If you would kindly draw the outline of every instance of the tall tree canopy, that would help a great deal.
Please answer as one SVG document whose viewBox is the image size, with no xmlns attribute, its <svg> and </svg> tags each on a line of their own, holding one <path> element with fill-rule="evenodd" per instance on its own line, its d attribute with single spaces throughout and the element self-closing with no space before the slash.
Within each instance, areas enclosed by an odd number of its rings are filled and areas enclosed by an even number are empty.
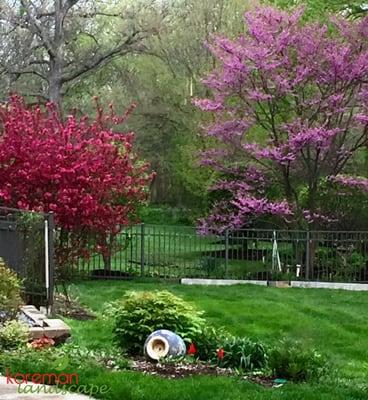
<svg viewBox="0 0 368 400">
<path fill-rule="evenodd" d="M 204 154 L 203 163 L 215 169 L 221 177 L 212 189 L 222 192 L 222 200 L 217 202 L 210 217 L 203 224 L 202 228 L 219 230 L 237 228 L 247 225 L 257 216 L 273 215 L 279 216 L 300 226 L 332 222 L 335 216 L 332 211 L 327 216 L 318 200 L 320 185 L 328 183 L 332 186 L 336 184 L 367 191 L 368 181 L 365 177 L 348 177 L 344 175 L 361 150 L 368 144 L 368 18 L 356 21 L 335 18 L 332 32 L 325 26 L 315 22 L 302 23 L 303 12 L 299 9 L 291 13 L 268 7 L 245 13 L 246 33 L 233 40 L 219 36 L 210 48 L 220 64 L 204 81 L 214 95 L 210 98 L 196 100 L 197 106 L 213 115 L 214 121 L 206 128 L 207 135 L 216 140 L 216 145 Z"/>
<path fill-rule="evenodd" d="M 142 50 L 142 41 L 156 30 L 159 24 L 160 14 L 155 2 L 132 2 L 114 1 L 110 2 L 83 0 L 41 0 L 37 1 L 21 0 L 0 0 L 0 34 L 3 48 L 0 52 L 0 72 L 4 83 L 11 89 L 16 89 L 24 94 L 46 99 L 60 105 L 63 94 L 71 84 L 90 72 L 117 57 Z"/>
</svg>

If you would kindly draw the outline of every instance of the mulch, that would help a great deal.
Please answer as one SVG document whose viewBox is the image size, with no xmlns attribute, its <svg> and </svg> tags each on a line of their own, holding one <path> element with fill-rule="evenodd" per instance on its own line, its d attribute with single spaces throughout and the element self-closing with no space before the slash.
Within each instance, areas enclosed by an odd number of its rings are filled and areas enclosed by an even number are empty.
<svg viewBox="0 0 368 400">
<path fill-rule="evenodd" d="M 89 310 L 83 306 L 79 303 L 78 299 L 67 297 L 63 294 L 57 293 L 54 298 L 54 313 L 68 318 L 79 320 L 89 320 L 96 319 L 96 316 Z"/>
<path fill-rule="evenodd" d="M 137 358 L 133 360 L 132 366 L 132 370 L 138 371 L 148 375 L 154 375 L 170 379 L 179 379 L 187 377 L 202 375 L 219 376 L 236 376 L 235 372 L 229 368 L 222 368 L 204 363 L 198 362 L 193 363 L 181 362 L 156 363 L 150 362 L 142 358 Z M 275 387 L 274 378 L 260 375 L 251 375 L 249 376 L 244 376 L 243 379 L 269 388 Z"/>
<path fill-rule="evenodd" d="M 143 358 L 138 358 L 133 360 L 132 369 L 138 371 L 151 375 L 155 375 L 167 378 L 176 379 L 199 375 L 207 375 L 228 376 L 233 374 L 232 369 L 225 369 L 199 362 L 193 363 L 176 363 L 172 362 L 164 363 L 155 363 L 147 361 Z"/>
</svg>

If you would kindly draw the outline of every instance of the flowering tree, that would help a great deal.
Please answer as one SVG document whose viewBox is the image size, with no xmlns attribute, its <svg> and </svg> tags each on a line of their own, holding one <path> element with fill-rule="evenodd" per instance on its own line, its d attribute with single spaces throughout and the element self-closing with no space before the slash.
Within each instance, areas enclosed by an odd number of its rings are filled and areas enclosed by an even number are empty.
<svg viewBox="0 0 368 400">
<path fill-rule="evenodd" d="M 213 94 L 212 99 L 197 99 L 194 104 L 213 115 L 213 123 L 206 127 L 206 134 L 213 139 L 214 146 L 203 155 L 203 163 L 216 170 L 219 178 L 213 189 L 222 193 L 222 199 L 215 204 L 211 214 L 202 224 L 202 231 L 231 229 L 243 227 L 256 217 L 270 215 L 280 217 L 297 225 L 325 223 L 334 219 L 332 214 L 327 215 L 317 201 L 319 186 L 322 181 L 367 190 L 368 179 L 345 175 L 354 159 L 368 144 L 368 18 L 353 22 L 335 18 L 331 28 L 315 23 L 302 23 L 302 10 L 298 9 L 291 13 L 270 8 L 261 8 L 245 14 L 246 30 L 245 34 L 233 40 L 218 36 L 209 47 L 218 60 L 219 67 L 203 81 Z"/>
<path fill-rule="evenodd" d="M 105 254 L 105 267 L 109 268 L 109 256 L 113 239 L 123 228 L 134 220 L 135 206 L 146 198 L 148 184 L 152 176 L 147 173 L 148 164 L 139 162 L 132 150 L 133 133 L 114 132 L 108 125 L 123 123 L 131 109 L 123 117 L 116 117 L 111 106 L 111 112 L 106 115 L 97 103 L 97 118 L 91 122 L 85 117 L 78 119 L 71 114 L 65 121 L 60 120 L 55 107 L 50 103 L 44 111 L 41 107 L 28 108 L 20 97 L 13 96 L 10 101 L 0 112 L 0 199 L 4 205 L 37 211 L 54 212 L 57 226 L 61 229 L 57 246 L 60 263 L 70 262 L 74 257 L 87 256 L 90 250 L 97 250 Z"/>
</svg>

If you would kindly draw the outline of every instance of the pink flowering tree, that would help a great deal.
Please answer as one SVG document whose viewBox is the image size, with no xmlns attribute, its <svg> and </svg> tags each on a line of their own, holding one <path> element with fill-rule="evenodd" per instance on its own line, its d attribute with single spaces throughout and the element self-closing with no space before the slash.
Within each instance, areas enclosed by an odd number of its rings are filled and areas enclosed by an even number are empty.
<svg viewBox="0 0 368 400">
<path fill-rule="evenodd" d="M 198 99 L 194 102 L 199 108 L 211 114 L 213 123 L 205 127 L 205 133 L 211 138 L 212 148 L 203 154 L 203 164 L 217 170 L 218 180 L 212 189 L 218 193 L 218 198 L 209 217 L 201 223 L 201 231 L 235 229 L 246 226 L 256 219 L 272 216 L 289 222 L 299 227 L 330 223 L 335 217 L 333 211 L 327 213 L 317 198 L 320 182 L 327 182 L 332 186 L 339 184 L 345 193 L 348 186 L 367 192 L 368 180 L 364 176 L 349 176 L 350 168 L 355 159 L 368 145 L 368 18 L 355 21 L 334 18 L 329 28 L 313 22 L 302 23 L 302 8 L 290 13 L 269 7 L 245 13 L 245 34 L 235 39 L 217 36 L 209 48 L 218 61 L 218 67 L 203 81 L 212 93 L 212 98 Z"/>
<path fill-rule="evenodd" d="M 68 116 L 65 121 L 60 119 L 55 107 L 50 103 L 45 109 L 38 107 L 28 108 L 21 97 L 13 96 L 8 104 L 0 110 L 0 202 L 4 205 L 23 209 L 48 212 L 54 212 L 56 224 L 60 231 L 58 237 L 56 249 L 59 265 L 74 263 L 81 256 L 88 257 L 90 253 L 98 251 L 103 254 L 106 268 L 110 268 L 110 257 L 114 239 L 121 230 L 135 220 L 135 211 L 138 204 L 146 199 L 147 187 L 153 176 L 147 172 L 148 164 L 139 161 L 132 148 L 134 134 L 130 133 L 116 132 L 111 129 L 111 125 L 123 123 L 131 110 L 121 117 L 116 116 L 112 108 L 107 115 L 97 103 L 97 117 L 91 122 L 87 117 L 77 118 L 73 115 Z"/>
</svg>

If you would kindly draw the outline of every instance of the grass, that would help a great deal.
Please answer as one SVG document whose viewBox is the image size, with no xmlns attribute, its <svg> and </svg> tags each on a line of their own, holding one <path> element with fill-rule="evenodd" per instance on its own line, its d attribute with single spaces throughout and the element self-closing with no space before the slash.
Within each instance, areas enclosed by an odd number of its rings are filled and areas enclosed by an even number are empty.
<svg viewBox="0 0 368 400">
<path fill-rule="evenodd" d="M 158 400 L 179 398 L 188 399 L 284 399 L 288 400 L 307 399 L 367 399 L 368 394 L 360 389 L 361 385 L 365 384 L 367 376 L 368 342 L 368 321 L 366 317 L 368 298 L 367 293 L 316 289 L 281 289 L 252 286 L 212 287 L 186 286 L 174 284 L 114 281 L 89 281 L 72 285 L 71 290 L 86 305 L 102 315 L 106 303 L 120 298 L 126 290 L 144 290 L 167 289 L 195 303 L 198 308 L 205 310 L 209 323 L 215 326 L 223 326 L 232 333 L 260 339 L 270 344 L 286 337 L 300 340 L 328 356 L 335 365 L 344 381 L 349 383 L 348 387 L 324 385 L 313 386 L 308 384 L 300 385 L 289 384 L 282 388 L 269 390 L 237 379 L 229 378 L 198 377 L 175 381 L 169 381 L 132 372 L 96 372 L 80 377 L 86 382 L 96 383 L 103 382 L 111 386 L 111 391 L 102 399 L 143 399 Z M 73 339 L 77 344 L 93 349 L 111 346 L 111 322 L 99 318 L 93 321 L 83 321 L 67 320 L 73 331 Z"/>
</svg>

